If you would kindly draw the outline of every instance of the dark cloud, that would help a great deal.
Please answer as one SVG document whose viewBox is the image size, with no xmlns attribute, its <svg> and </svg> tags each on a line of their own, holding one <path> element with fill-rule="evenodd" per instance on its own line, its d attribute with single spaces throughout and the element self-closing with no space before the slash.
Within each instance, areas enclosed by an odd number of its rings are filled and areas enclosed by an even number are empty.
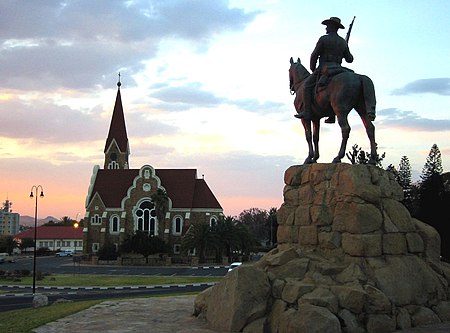
<svg viewBox="0 0 450 333">
<path fill-rule="evenodd" d="M 377 111 L 377 118 L 376 122 L 377 126 L 393 127 L 402 128 L 406 130 L 425 131 L 431 132 L 438 131 L 450 131 L 450 119 L 440 119 L 440 120 L 424 118 L 412 111 L 404 111 L 394 108 L 390 108 Z"/>
<path fill-rule="evenodd" d="M 154 90 L 149 96 L 158 100 L 158 101 L 155 105 L 159 108 L 170 111 L 184 111 L 191 108 L 206 107 L 214 108 L 222 104 L 234 105 L 244 110 L 251 112 L 261 112 L 265 113 L 272 112 L 279 112 L 280 108 L 285 106 L 285 104 L 271 101 L 260 102 L 255 99 L 230 99 L 218 96 L 211 92 L 203 89 L 200 83 L 189 83 L 185 85 L 172 85 L 165 83 L 157 83 L 152 86 Z"/>
<path fill-rule="evenodd" d="M 80 89 L 102 84 L 102 80 L 122 69 L 126 69 L 130 77 L 142 68 L 142 61 L 154 57 L 160 42 L 168 38 L 180 38 L 199 44 L 207 43 L 215 34 L 228 30 L 242 30 L 258 13 L 247 13 L 242 10 L 228 7 L 228 1 L 205 1 L 185 0 L 161 1 L 124 1 L 120 0 L 100 1 L 83 0 L 62 2 L 54 1 L 21 1 L 7 0 L 0 2 L 2 17 L 0 25 L 0 57 L 2 61 L 3 79 L 0 84 L 3 88 L 29 89 L 42 90 L 58 86 Z"/>
<path fill-rule="evenodd" d="M 432 93 L 445 96 L 450 96 L 450 78 L 433 78 L 431 79 L 422 79 L 411 82 L 407 84 L 402 88 L 396 89 L 391 93 L 394 95 L 405 95 L 425 93 Z"/>
</svg>

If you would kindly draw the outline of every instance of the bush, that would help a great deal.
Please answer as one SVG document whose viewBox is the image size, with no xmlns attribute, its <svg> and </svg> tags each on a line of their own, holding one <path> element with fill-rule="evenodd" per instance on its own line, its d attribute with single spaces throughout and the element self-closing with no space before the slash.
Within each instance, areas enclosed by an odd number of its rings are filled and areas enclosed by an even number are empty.
<svg viewBox="0 0 450 333">
<path fill-rule="evenodd" d="M 99 261 L 100 260 L 116 260 L 118 256 L 118 253 L 114 244 L 109 243 L 105 243 L 99 250 L 97 254 L 98 254 Z"/>
</svg>

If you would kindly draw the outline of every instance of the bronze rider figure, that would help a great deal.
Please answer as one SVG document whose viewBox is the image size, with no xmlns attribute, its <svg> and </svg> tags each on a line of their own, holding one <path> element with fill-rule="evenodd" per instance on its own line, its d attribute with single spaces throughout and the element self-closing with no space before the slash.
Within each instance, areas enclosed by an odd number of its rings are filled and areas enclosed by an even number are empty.
<svg viewBox="0 0 450 333">
<path fill-rule="evenodd" d="M 303 118 L 307 120 L 311 119 L 311 107 L 313 95 L 313 90 L 316 84 L 318 78 L 324 68 L 340 67 L 343 59 L 345 59 L 347 63 L 353 62 L 353 57 L 349 50 L 346 40 L 338 35 L 338 29 L 345 29 L 338 17 L 331 17 L 331 18 L 323 21 L 322 24 L 326 25 L 326 35 L 321 36 L 318 41 L 315 48 L 312 53 L 310 59 L 310 67 L 312 74 L 305 80 L 303 95 L 303 102 L 304 106 L 303 111 L 294 116 L 298 118 Z M 335 116 L 333 116 L 324 121 L 327 123 L 335 123 Z M 317 60 L 319 60 L 319 65 L 316 69 Z"/>
</svg>

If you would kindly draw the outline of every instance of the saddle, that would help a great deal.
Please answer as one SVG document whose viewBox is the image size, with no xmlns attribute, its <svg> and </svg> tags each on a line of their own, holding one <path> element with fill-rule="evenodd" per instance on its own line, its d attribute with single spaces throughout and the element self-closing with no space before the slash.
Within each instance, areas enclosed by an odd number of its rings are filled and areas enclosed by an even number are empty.
<svg viewBox="0 0 450 333">
<path fill-rule="evenodd" d="M 325 65 L 321 68 L 317 81 L 315 89 L 316 94 L 320 91 L 324 90 L 333 78 L 335 76 L 342 73 L 347 72 L 351 72 L 353 73 L 354 71 L 348 68 L 337 65 L 331 64 L 329 65 Z"/>
</svg>

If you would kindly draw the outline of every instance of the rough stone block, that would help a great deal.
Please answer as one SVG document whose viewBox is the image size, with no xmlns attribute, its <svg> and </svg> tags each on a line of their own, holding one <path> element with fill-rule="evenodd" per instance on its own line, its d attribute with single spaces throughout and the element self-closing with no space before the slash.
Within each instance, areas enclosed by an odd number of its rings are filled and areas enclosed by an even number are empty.
<svg viewBox="0 0 450 333">
<path fill-rule="evenodd" d="M 298 302 L 299 306 L 306 303 L 308 304 L 315 305 L 327 308 L 331 313 L 337 314 L 339 307 L 338 299 L 331 291 L 327 289 L 322 287 L 318 287 L 311 292 L 304 295 L 300 298 Z"/>
<path fill-rule="evenodd" d="M 406 236 L 408 251 L 412 253 L 420 253 L 424 252 L 424 243 L 422 239 L 418 233 L 407 233 Z"/>
<path fill-rule="evenodd" d="M 278 243 L 284 243 L 293 244 L 298 243 L 298 231 L 299 227 L 297 226 L 285 225 L 279 225 L 278 228 L 277 233 L 277 237 Z"/>
<path fill-rule="evenodd" d="M 342 237 L 340 232 L 319 232 L 318 237 L 319 246 L 322 248 L 331 249 L 335 249 L 341 247 L 341 241 Z"/>
<path fill-rule="evenodd" d="M 317 227 L 313 225 L 309 226 L 300 226 L 299 229 L 298 234 L 299 244 L 302 245 L 316 245 L 318 241 L 318 236 Z"/>
<path fill-rule="evenodd" d="M 361 323 L 359 322 L 357 317 L 353 313 L 346 309 L 342 309 L 344 310 L 339 311 L 338 316 L 340 318 L 344 325 L 343 326 L 343 331 L 349 333 L 365 333 L 365 329 L 361 327 Z"/>
<path fill-rule="evenodd" d="M 309 166 L 303 165 L 296 165 L 288 168 L 285 172 L 284 177 L 284 181 L 286 185 L 297 186 L 301 185 L 302 174 L 305 169 Z"/>
<path fill-rule="evenodd" d="M 270 295 L 270 284 L 266 275 L 264 272 L 250 265 L 244 265 L 226 275 L 220 284 L 213 286 L 209 297 L 206 318 L 211 329 L 222 331 L 241 331 L 247 323 L 262 317 L 266 314 L 267 300 Z"/>
<path fill-rule="evenodd" d="M 330 211 L 330 207 L 325 205 L 313 205 L 311 208 L 311 223 L 318 226 L 322 226 L 331 225 L 333 220 L 332 212 Z"/>
<path fill-rule="evenodd" d="M 400 233 L 390 233 L 386 234 L 383 234 L 382 238 L 383 244 L 383 253 L 386 254 L 390 255 L 395 254 L 403 254 L 407 253 L 407 248 L 406 239 L 404 235 Z"/>
<path fill-rule="evenodd" d="M 331 287 L 331 291 L 336 295 L 340 307 L 351 311 L 356 314 L 361 313 L 363 309 L 366 297 L 366 293 L 360 285 L 348 286 L 335 286 Z"/>
<path fill-rule="evenodd" d="M 413 223 L 409 212 L 405 206 L 399 202 L 395 200 L 387 198 L 383 200 L 383 209 L 387 214 L 390 218 L 391 222 L 395 224 L 400 232 L 411 232 L 415 231 L 415 227 Z"/>
<path fill-rule="evenodd" d="M 340 333 L 342 332 L 338 318 L 328 310 L 322 307 L 306 304 L 300 304 L 298 310 L 290 309 L 284 312 L 281 318 L 278 333 L 296 333 L 300 332 L 317 333 Z"/>
<path fill-rule="evenodd" d="M 296 210 L 295 213 L 295 217 L 294 224 L 297 225 L 309 225 L 311 224 L 310 211 L 310 206 L 304 205 L 299 205 Z"/>
<path fill-rule="evenodd" d="M 443 301 L 434 307 L 433 308 L 433 309 L 438 316 L 439 316 L 440 320 L 444 322 L 446 321 L 450 321 L 450 301 Z"/>
<path fill-rule="evenodd" d="M 441 322 L 440 318 L 430 309 L 422 306 L 413 314 L 412 314 L 411 318 L 412 326 L 414 327 L 418 326 L 422 326 L 430 324 L 433 324 Z"/>
<path fill-rule="evenodd" d="M 345 253 L 352 256 L 365 256 L 369 257 L 374 256 L 380 256 L 382 253 L 382 249 L 381 234 L 360 234 L 342 233 L 342 247 Z"/>
<path fill-rule="evenodd" d="M 334 211 L 333 228 L 338 231 L 344 231 L 356 234 L 362 234 L 380 230 L 382 223 L 382 216 L 380 210 L 372 204 L 360 204 L 352 202 L 338 202 Z"/>
<path fill-rule="evenodd" d="M 286 185 L 284 188 L 283 192 L 284 202 L 285 203 L 289 205 L 296 206 L 300 203 L 298 187 L 297 187 Z"/>
<path fill-rule="evenodd" d="M 366 327 L 367 332 L 371 332 L 375 333 L 380 332 L 392 332 L 396 329 L 396 324 L 395 319 L 392 318 L 385 314 L 369 314 L 368 317 Z"/>
</svg>

